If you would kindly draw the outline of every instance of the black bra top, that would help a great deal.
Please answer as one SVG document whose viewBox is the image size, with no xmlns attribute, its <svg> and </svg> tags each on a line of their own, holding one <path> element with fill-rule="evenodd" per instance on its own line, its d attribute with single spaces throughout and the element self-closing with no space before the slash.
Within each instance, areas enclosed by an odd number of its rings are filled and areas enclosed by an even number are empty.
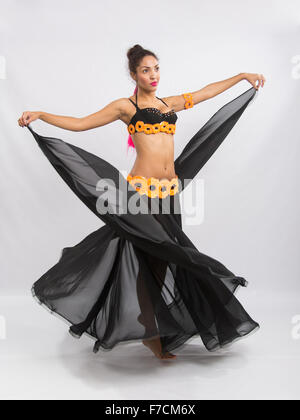
<svg viewBox="0 0 300 420">
<path fill-rule="evenodd" d="M 136 104 L 129 98 L 128 98 L 136 108 L 137 110 L 129 122 L 128 127 L 132 124 L 135 126 L 136 122 L 141 121 L 146 124 L 153 124 L 160 123 L 164 120 L 170 124 L 175 124 L 178 118 L 174 110 L 168 111 L 170 112 L 162 113 L 159 109 L 150 107 L 148 108 L 139 108 L 137 104 L 137 91 L 136 94 Z M 167 106 L 168 106 L 161 98 L 155 97 L 160 100 Z"/>
</svg>

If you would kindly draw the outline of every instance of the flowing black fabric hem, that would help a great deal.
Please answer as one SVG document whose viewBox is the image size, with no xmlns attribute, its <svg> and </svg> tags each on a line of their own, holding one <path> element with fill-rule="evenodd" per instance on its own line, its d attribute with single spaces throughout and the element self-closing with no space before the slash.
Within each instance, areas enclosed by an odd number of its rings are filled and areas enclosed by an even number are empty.
<svg viewBox="0 0 300 420">
<path fill-rule="evenodd" d="M 35 292 L 35 283 L 31 288 L 31 292 L 32 296 L 37 303 L 48 312 L 52 315 L 58 318 L 58 319 L 62 321 L 70 327 L 74 324 L 68 319 L 64 316 L 63 316 L 58 312 L 53 310 L 50 305 L 46 301 L 42 301 Z M 86 331 L 80 336 L 77 336 L 71 332 L 69 328 L 69 333 L 75 338 L 80 339 L 82 335 L 84 335 L 96 341 L 99 339 Z"/>
<path fill-rule="evenodd" d="M 104 352 L 110 352 L 117 348 L 117 347 L 131 343 L 141 343 L 146 338 L 143 336 L 121 341 L 110 347 L 104 346 L 98 338 L 86 331 L 79 335 L 77 335 L 71 330 L 73 323 L 68 319 L 60 314 L 56 311 L 52 310 L 50 305 L 39 299 L 35 292 L 33 284 L 31 289 L 31 293 L 35 301 L 52 315 L 56 317 L 70 327 L 69 328 L 68 333 L 74 338 L 78 340 L 83 336 L 87 336 L 94 341 L 93 353 L 97 354 L 99 351 Z M 259 330 L 260 326 L 257 322 L 253 321 L 253 324 L 247 332 L 239 336 L 232 337 L 222 344 L 216 344 L 213 346 L 209 343 L 205 343 L 201 341 L 202 345 L 210 352 L 214 352 L 218 350 L 226 349 L 236 342 L 253 334 Z M 164 352 L 171 352 L 175 350 L 179 351 L 193 340 L 202 338 L 198 331 L 196 333 L 183 336 L 181 336 L 175 341 L 173 336 L 170 344 L 164 346 Z M 237 285 L 234 292 L 235 294 L 238 289 L 243 285 Z M 248 322 L 243 324 L 250 324 Z"/>
</svg>

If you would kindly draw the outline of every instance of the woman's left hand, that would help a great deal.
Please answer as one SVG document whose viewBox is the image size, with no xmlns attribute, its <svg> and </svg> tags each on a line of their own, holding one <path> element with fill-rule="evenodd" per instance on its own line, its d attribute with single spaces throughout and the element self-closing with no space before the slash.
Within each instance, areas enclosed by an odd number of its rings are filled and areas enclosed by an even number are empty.
<svg viewBox="0 0 300 420">
<path fill-rule="evenodd" d="M 266 80 L 263 74 L 249 73 L 244 73 L 244 79 L 249 81 L 249 82 L 254 88 L 258 90 L 260 86 L 263 87 Z M 256 85 L 256 83 L 258 80 L 258 85 Z"/>
</svg>

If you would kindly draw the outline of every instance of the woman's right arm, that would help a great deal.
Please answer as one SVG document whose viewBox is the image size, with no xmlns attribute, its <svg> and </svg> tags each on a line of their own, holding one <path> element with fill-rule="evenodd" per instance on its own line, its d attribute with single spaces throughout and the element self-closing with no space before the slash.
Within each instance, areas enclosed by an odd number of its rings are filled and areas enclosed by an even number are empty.
<svg viewBox="0 0 300 420">
<path fill-rule="evenodd" d="M 37 119 L 41 120 L 52 125 L 71 131 L 84 131 L 105 125 L 119 119 L 123 115 L 125 103 L 126 103 L 125 98 L 121 98 L 113 101 L 97 112 L 81 118 L 66 116 L 55 115 L 41 111 L 31 112 L 33 111 L 25 111 L 18 121 L 20 126 L 25 126 Z"/>
<path fill-rule="evenodd" d="M 110 103 L 100 110 L 94 113 L 79 119 L 79 131 L 84 131 L 103 126 L 110 123 L 122 118 L 125 113 L 125 106 L 128 102 L 125 97 L 115 100 Z"/>
</svg>

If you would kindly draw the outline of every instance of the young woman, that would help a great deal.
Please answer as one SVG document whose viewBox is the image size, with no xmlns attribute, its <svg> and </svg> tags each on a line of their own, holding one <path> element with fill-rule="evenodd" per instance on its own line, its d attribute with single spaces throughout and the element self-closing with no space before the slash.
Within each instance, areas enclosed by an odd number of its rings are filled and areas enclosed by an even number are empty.
<svg viewBox="0 0 300 420">
<path fill-rule="evenodd" d="M 235 296 L 237 288 L 249 284 L 245 278 L 237 276 L 220 262 L 200 252 L 182 230 L 180 201 L 179 196 L 221 144 L 265 81 L 264 75 L 243 73 L 223 81 L 212 83 L 197 91 L 162 98 L 155 96 L 160 77 L 159 60 L 154 53 L 136 45 L 127 52 L 130 73 L 136 84 L 134 96 L 115 100 L 96 113 L 80 118 L 55 115 L 43 112 L 24 111 L 18 122 L 21 127 L 27 126 L 45 155 L 56 170 L 74 192 L 105 224 L 73 247 L 64 248 L 58 262 L 33 284 L 32 293 L 39 303 L 70 324 L 69 333 L 78 338 L 85 334 L 95 340 L 94 352 L 111 350 L 116 344 L 140 340 L 160 359 L 176 358 L 172 351 L 179 348 L 192 337 L 200 336 L 208 351 L 219 349 L 259 329 L 259 324 L 250 317 Z M 129 132 L 128 147 L 136 148 L 137 156 L 133 167 L 125 180 L 119 171 L 107 161 L 60 139 L 37 134 L 29 124 L 36 119 L 70 131 L 83 131 L 103 126 L 119 119 L 125 123 Z M 219 109 L 188 142 L 178 158 L 174 161 L 174 138 L 178 111 L 186 110 L 230 88 L 241 80 L 246 80 L 253 84 L 251 88 Z"/>
</svg>

